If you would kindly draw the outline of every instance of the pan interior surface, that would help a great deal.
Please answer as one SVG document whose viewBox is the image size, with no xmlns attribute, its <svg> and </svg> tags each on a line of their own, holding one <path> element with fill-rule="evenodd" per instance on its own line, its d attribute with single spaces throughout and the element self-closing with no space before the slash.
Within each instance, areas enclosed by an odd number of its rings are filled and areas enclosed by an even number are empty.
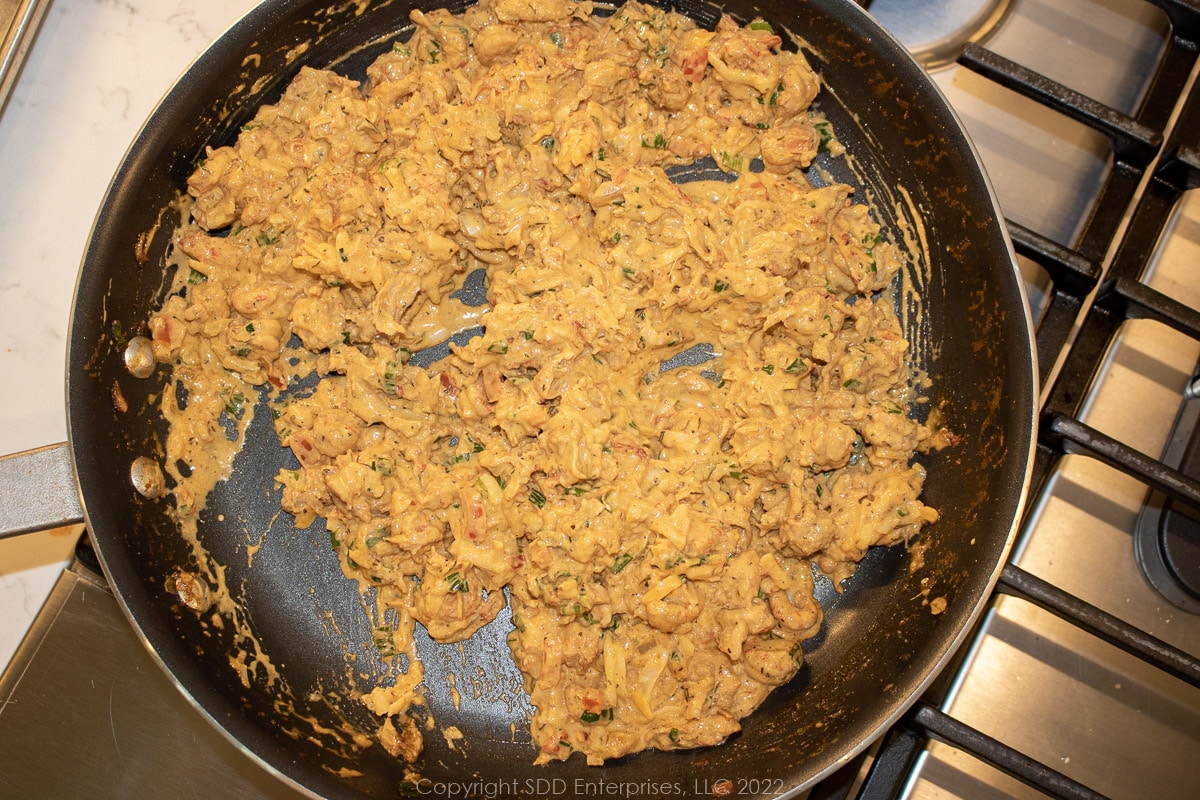
<svg viewBox="0 0 1200 800">
<path fill-rule="evenodd" d="M 161 499 L 141 498 L 129 483 L 129 466 L 139 457 L 161 458 L 166 429 L 157 408 L 168 369 L 143 380 L 131 377 L 121 359 L 129 336 L 146 333 L 145 322 L 168 286 L 167 249 L 178 215 L 170 210 L 203 148 L 231 143 L 258 106 L 276 100 L 301 66 L 327 67 L 358 80 L 374 57 L 410 34 L 409 2 L 327 3 L 267 1 L 215 43 L 164 99 L 129 151 L 102 206 L 80 274 L 71 329 L 68 384 L 70 438 L 89 524 L 110 583 L 143 639 L 194 704 L 233 740 L 285 780 L 320 797 L 391 797 L 445 781 L 499 781 L 497 795 L 564 794 L 604 782 L 643 788 L 638 794 L 705 793 L 717 779 L 741 780 L 739 794 L 771 797 L 807 786 L 862 749 L 913 700 L 959 643 L 993 584 L 1021 510 L 1032 445 L 1035 382 L 1028 319 L 1014 261 L 992 194 L 968 140 L 932 83 L 897 44 L 848 1 L 679 3 L 675 8 L 711 28 L 722 9 L 743 23 L 760 16 L 793 35 L 827 87 L 817 102 L 854 158 L 819 161 L 815 172 L 854 185 L 913 252 L 901 301 L 916 365 L 929 382 L 922 411 L 955 435 L 955 445 L 920 456 L 929 473 L 924 497 L 941 515 L 916 548 L 875 548 L 840 594 L 824 586 L 825 628 L 806 644 L 804 668 L 744 722 L 744 729 L 721 746 L 694 751 L 646 752 L 607 763 L 602 772 L 576 759 L 534 769 L 528 726 L 531 709 L 506 644 L 507 611 L 462 645 L 440 645 L 421 637 L 428 709 L 439 726 L 453 725 L 465 735 L 461 741 L 427 733 L 425 754 L 411 769 L 368 742 L 379 723 L 354 696 L 391 670 L 374 644 L 376 621 L 353 583 L 344 577 L 320 521 L 301 531 L 280 510 L 275 475 L 291 458 L 275 437 L 265 399 L 260 401 L 231 479 L 219 485 L 202 517 L 203 545 L 239 602 L 240 632 L 186 606 L 170 591 L 172 578 L 194 560 Z"/>
</svg>

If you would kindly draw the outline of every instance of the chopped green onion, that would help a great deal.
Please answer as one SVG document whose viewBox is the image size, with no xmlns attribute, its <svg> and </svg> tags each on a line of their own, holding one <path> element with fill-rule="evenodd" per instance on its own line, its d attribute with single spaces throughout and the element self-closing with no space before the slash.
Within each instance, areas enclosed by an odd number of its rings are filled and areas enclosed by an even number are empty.
<svg viewBox="0 0 1200 800">
<path fill-rule="evenodd" d="M 544 507 L 546 502 L 546 497 L 541 491 L 536 488 L 530 490 L 529 496 L 530 502 L 540 509 Z"/>
<path fill-rule="evenodd" d="M 445 579 L 448 583 L 448 588 L 451 593 L 467 593 L 469 590 L 469 586 L 461 577 L 457 571 L 447 575 Z"/>
<path fill-rule="evenodd" d="M 227 392 L 222 393 L 225 398 L 225 411 L 230 415 L 236 417 L 240 416 L 243 410 L 246 401 L 243 393 L 239 391 L 231 394 Z"/>
<path fill-rule="evenodd" d="M 396 381 L 399 368 L 399 364 L 394 360 L 389 360 L 386 365 L 383 377 L 383 387 L 386 394 L 392 397 L 399 397 L 399 392 Z"/>
<path fill-rule="evenodd" d="M 828 152 L 830 142 L 834 140 L 833 131 L 831 123 L 827 122 L 819 122 L 814 124 L 814 127 L 817 131 L 819 135 L 818 152 Z"/>
<path fill-rule="evenodd" d="M 730 171 L 739 172 L 743 170 L 745 162 L 743 155 L 739 153 L 730 153 L 727 151 L 721 151 L 721 164 Z"/>
<path fill-rule="evenodd" d="M 381 656 L 386 658 L 396 656 L 396 651 L 392 627 L 382 626 L 374 629 L 374 643 Z"/>
<path fill-rule="evenodd" d="M 784 89 L 783 83 L 779 82 L 769 97 L 767 104 L 770 106 L 775 106 L 779 95 Z"/>
</svg>

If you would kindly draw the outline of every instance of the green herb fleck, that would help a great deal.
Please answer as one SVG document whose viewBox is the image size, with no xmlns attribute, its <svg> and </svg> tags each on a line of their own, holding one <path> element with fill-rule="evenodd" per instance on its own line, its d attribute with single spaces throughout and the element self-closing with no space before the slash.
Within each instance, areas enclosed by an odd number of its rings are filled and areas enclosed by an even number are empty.
<svg viewBox="0 0 1200 800">
<path fill-rule="evenodd" d="M 831 123 L 823 121 L 814 124 L 814 127 L 817 131 L 819 135 L 818 153 L 828 152 L 830 143 L 833 141 L 833 131 Z"/>
<path fill-rule="evenodd" d="M 783 83 L 779 82 L 769 97 L 767 104 L 770 106 L 775 106 L 779 95 L 784 89 Z"/>
<path fill-rule="evenodd" d="M 727 151 L 721 151 L 721 164 L 727 169 L 734 172 L 741 172 L 744 168 L 745 161 L 743 155 L 739 153 L 731 153 Z"/>
<path fill-rule="evenodd" d="M 448 590 L 452 593 L 468 593 L 469 587 L 457 571 L 447 575 L 445 579 L 448 584 Z"/>
<path fill-rule="evenodd" d="M 386 365 L 383 377 L 383 387 L 386 394 L 392 397 L 399 397 L 399 392 L 397 385 L 397 374 L 399 370 L 399 364 L 394 360 L 389 360 Z"/>
<path fill-rule="evenodd" d="M 230 393 L 228 391 L 221 393 L 225 400 L 225 410 L 230 416 L 238 417 L 242 414 L 246 400 L 242 392 L 238 392 Z"/>
<path fill-rule="evenodd" d="M 396 656 L 396 650 L 392 628 L 387 626 L 382 626 L 374 629 L 374 644 L 380 655 L 387 658 Z"/>
</svg>

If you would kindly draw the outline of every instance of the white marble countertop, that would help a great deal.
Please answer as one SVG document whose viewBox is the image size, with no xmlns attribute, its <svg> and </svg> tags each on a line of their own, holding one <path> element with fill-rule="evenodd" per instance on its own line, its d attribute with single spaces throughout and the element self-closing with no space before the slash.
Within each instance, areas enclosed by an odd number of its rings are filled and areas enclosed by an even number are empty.
<svg viewBox="0 0 1200 800">
<path fill-rule="evenodd" d="M 258 0 L 53 0 L 0 122 L 0 364 L 0 455 L 66 440 L 64 381 L 67 331 L 77 270 L 96 214 L 110 179 L 134 136 L 163 94 L 201 51 Z M 74 548 L 76 530 L 38 533 L 0 541 L 0 667 L 7 664 Z"/>
</svg>

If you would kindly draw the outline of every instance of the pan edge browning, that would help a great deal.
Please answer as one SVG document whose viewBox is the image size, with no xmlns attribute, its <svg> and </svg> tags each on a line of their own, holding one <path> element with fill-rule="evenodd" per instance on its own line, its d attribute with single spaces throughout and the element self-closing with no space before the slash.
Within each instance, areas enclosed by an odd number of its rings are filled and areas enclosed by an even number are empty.
<svg viewBox="0 0 1200 800">
<path fill-rule="evenodd" d="M 812 44 L 810 61 L 836 93 L 825 92 L 819 102 L 867 177 L 877 174 L 880 188 L 901 185 L 909 192 L 930 246 L 928 274 L 918 275 L 933 405 L 963 439 L 955 447 L 928 456 L 927 501 L 942 512 L 942 521 L 927 531 L 926 566 L 915 571 L 901 547 L 873 552 L 828 612 L 826 625 L 802 675 L 778 691 L 745 723 L 745 731 L 718 748 L 694 752 L 641 754 L 606 766 L 603 779 L 630 782 L 745 776 L 763 780 L 764 794 L 809 784 L 863 747 L 912 700 L 958 644 L 995 579 L 1022 506 L 1032 442 L 1034 383 L 1028 317 L 998 210 L 969 143 L 932 85 L 888 37 L 871 31 L 869 18 L 848 4 L 828 2 L 777 7 L 734 4 L 726 9 L 745 22 L 758 14 Z M 162 287 L 163 231 L 155 238 L 145 267 L 136 265 L 137 239 L 178 190 L 213 128 L 191 124 L 222 104 L 238 82 L 261 88 L 218 121 L 216 145 L 305 62 L 324 67 L 361 42 L 379 40 L 406 26 L 406 4 L 371 5 L 326 17 L 327 37 L 290 64 L 285 56 L 312 34 L 315 4 L 266 3 L 222 38 L 170 94 L 134 144 L 102 210 L 81 273 L 72 326 L 68 385 L 71 443 L 87 514 L 102 561 L 124 608 L 153 652 L 193 702 L 233 740 L 291 783 L 323 796 L 392 796 L 405 775 L 388 756 L 342 757 L 281 732 L 270 691 L 243 687 L 232 676 L 227 653 L 213 653 L 188 609 L 172 608 L 161 581 L 187 556 L 173 540 L 174 527 L 153 504 L 132 496 L 127 465 L 139 455 L 161 455 L 162 428 L 151 412 L 152 382 L 132 380 L 122 369 L 112 322 L 129 326 L 146 318 Z M 512 762 L 512 745 L 483 742 L 467 750 L 469 757 L 444 752 L 452 769 L 494 778 L 597 779 L 577 762 L 536 770 Z M 255 625 L 275 631 L 294 626 L 294 598 L 285 598 Z M 340 571 L 323 578 L 317 552 L 312 579 L 349 605 Z M 108 403 L 113 385 L 119 383 L 132 411 L 122 416 Z M 259 70 L 243 67 L 245 53 L 257 43 L 263 56 Z M 100 340 L 107 342 L 109 357 L 87 365 Z M 269 466 L 250 483 L 268 487 L 275 471 Z M 927 605 L 939 596 L 947 599 L 946 611 L 934 616 Z M 711 19 L 711 7 L 685 6 L 680 10 Z M 897 103 L 881 106 L 881 85 L 893 93 Z M 302 675 L 317 671 L 313 665 L 288 665 Z M 255 503 L 253 491 L 233 502 Z"/>
</svg>

